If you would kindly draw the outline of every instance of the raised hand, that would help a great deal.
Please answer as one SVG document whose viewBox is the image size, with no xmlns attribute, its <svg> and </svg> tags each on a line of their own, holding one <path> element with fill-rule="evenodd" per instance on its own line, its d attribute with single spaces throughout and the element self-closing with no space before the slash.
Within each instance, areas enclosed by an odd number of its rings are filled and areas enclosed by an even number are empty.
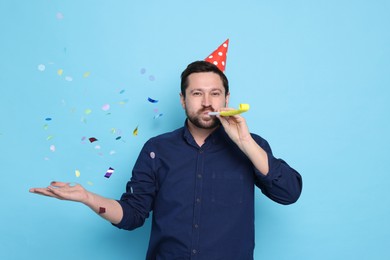
<svg viewBox="0 0 390 260">
<path fill-rule="evenodd" d="M 81 185 L 77 184 L 73 185 L 73 184 L 61 182 L 58 182 L 52 181 L 49 186 L 45 188 L 31 188 L 29 191 L 36 194 L 47 196 L 55 198 L 62 200 L 66 200 L 80 202 L 85 203 L 88 197 L 88 193 Z"/>
</svg>

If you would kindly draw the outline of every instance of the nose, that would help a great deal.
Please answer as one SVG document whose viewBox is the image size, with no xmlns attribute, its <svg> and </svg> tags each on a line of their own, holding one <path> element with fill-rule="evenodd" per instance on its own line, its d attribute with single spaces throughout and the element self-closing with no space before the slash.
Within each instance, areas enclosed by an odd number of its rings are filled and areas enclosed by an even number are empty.
<svg viewBox="0 0 390 260">
<path fill-rule="evenodd" d="M 210 106 L 210 98 L 208 94 L 204 94 L 202 100 L 202 106 L 206 107 Z"/>
</svg>

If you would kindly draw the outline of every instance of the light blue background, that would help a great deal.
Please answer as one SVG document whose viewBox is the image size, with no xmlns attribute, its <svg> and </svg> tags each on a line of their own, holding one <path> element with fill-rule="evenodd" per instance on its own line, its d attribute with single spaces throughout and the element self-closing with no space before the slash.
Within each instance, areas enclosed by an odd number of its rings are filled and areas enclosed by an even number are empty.
<svg viewBox="0 0 390 260">
<path fill-rule="evenodd" d="M 182 126 L 185 117 L 179 102 L 179 75 L 188 63 L 204 58 L 229 37 L 230 42 L 226 73 L 231 83 L 231 106 L 236 107 L 240 103 L 249 103 L 252 109 L 245 114 L 251 131 L 259 134 L 269 141 L 276 156 L 284 159 L 303 175 L 304 189 L 301 199 L 295 205 L 283 206 L 273 203 L 257 191 L 255 259 L 389 259 L 390 230 L 389 147 L 390 117 L 390 1 L 339 0 L 315 1 L 155 1 L 12 1 L 0 0 L 0 112 L 1 117 L 0 134 L 1 186 L 0 259 L 144 259 L 150 230 L 150 221 L 137 231 L 129 232 L 116 229 L 82 205 L 37 196 L 29 193 L 28 188 L 46 186 L 53 180 L 79 182 L 92 191 L 108 197 L 119 198 L 131 173 L 132 166 L 144 142 L 150 137 Z M 102 177 L 110 166 L 116 170 L 110 179 Z M 82 142 L 82 136 L 99 138 L 97 143 Z M 160 100 L 155 105 L 147 101 L 148 96 Z M 100 109 L 105 104 L 110 104 L 110 111 Z M 133 136 L 133 130 L 138 126 L 139 136 Z M 44 72 L 37 69 L 41 63 L 45 66 Z M 53 153 L 49 148 L 52 144 L 57 148 Z M 75 175 L 75 169 L 81 172 L 79 179 Z M 85 114 L 85 109 L 91 109 L 93 113 Z M 61 77 L 56 73 L 63 68 Z M 160 112 L 162 117 L 153 119 Z"/>
</svg>

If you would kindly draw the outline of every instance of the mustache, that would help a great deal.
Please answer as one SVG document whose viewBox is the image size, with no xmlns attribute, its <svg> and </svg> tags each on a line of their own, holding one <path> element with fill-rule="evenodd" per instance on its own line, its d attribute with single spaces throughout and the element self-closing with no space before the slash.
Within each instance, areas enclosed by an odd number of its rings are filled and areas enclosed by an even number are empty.
<svg viewBox="0 0 390 260">
<path fill-rule="evenodd" d="M 203 108 L 198 111 L 199 113 L 210 112 L 215 112 L 216 110 L 212 107 L 211 106 L 209 107 Z"/>
</svg>

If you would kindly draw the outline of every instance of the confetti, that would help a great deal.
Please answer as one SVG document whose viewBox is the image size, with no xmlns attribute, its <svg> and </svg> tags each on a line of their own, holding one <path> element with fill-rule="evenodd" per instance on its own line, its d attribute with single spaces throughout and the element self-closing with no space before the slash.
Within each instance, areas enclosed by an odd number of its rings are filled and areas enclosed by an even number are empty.
<svg viewBox="0 0 390 260">
<path fill-rule="evenodd" d="M 156 78 L 152 75 L 150 75 L 149 78 L 150 81 L 154 81 L 155 79 Z"/>
<path fill-rule="evenodd" d="M 44 130 L 47 130 L 48 129 L 48 125 L 46 124 L 43 126 Z"/>
<path fill-rule="evenodd" d="M 153 99 L 149 97 L 148 96 L 148 101 L 152 103 L 156 103 L 159 101 L 154 99 Z"/>
<path fill-rule="evenodd" d="M 106 212 L 106 209 L 103 207 L 99 207 L 99 214 L 102 214 Z"/>
<path fill-rule="evenodd" d="M 91 186 L 93 186 L 93 182 L 89 181 L 86 183 Z"/>
<path fill-rule="evenodd" d="M 62 76 L 63 72 L 63 69 L 58 69 L 57 72 L 58 75 L 61 76 Z"/>
<path fill-rule="evenodd" d="M 64 17 L 64 15 L 60 12 L 59 11 L 56 15 L 56 17 L 58 20 L 62 20 Z"/>
<path fill-rule="evenodd" d="M 164 115 L 161 113 L 159 114 L 154 116 L 154 119 L 156 119 Z"/>
<path fill-rule="evenodd" d="M 114 173 L 114 169 L 110 167 L 109 168 L 104 176 L 104 177 L 109 178 L 110 178 L 110 176 Z"/>
<path fill-rule="evenodd" d="M 91 109 L 87 109 L 83 112 L 87 115 L 88 115 L 92 113 L 92 110 Z"/>
<path fill-rule="evenodd" d="M 126 104 L 128 101 L 128 99 L 125 99 L 121 101 L 120 100 L 119 104 L 122 105 Z"/>
<path fill-rule="evenodd" d="M 45 65 L 41 64 L 38 65 L 38 70 L 41 71 L 45 71 Z"/>
<path fill-rule="evenodd" d="M 125 89 L 123 89 L 118 93 L 123 94 L 125 91 Z"/>
<path fill-rule="evenodd" d="M 150 156 L 153 160 L 155 157 L 155 153 L 154 152 L 150 152 Z"/>
<path fill-rule="evenodd" d="M 73 81 L 73 78 L 69 76 L 67 76 L 66 75 L 65 80 L 70 82 Z"/>
<path fill-rule="evenodd" d="M 96 141 L 97 141 L 99 140 L 93 137 L 92 137 L 88 139 L 90 140 L 89 141 L 92 143 Z"/>
<path fill-rule="evenodd" d="M 101 146 L 100 145 L 96 145 L 94 148 L 97 150 L 101 149 Z"/>
<path fill-rule="evenodd" d="M 135 136 L 139 135 L 138 134 L 138 126 L 134 129 L 133 134 Z"/>
<path fill-rule="evenodd" d="M 117 152 L 113 150 L 112 150 L 108 153 L 111 155 L 115 154 Z"/>
<path fill-rule="evenodd" d="M 105 111 L 109 110 L 110 109 L 110 105 L 109 104 L 105 104 L 102 106 L 102 110 Z"/>
<path fill-rule="evenodd" d="M 75 175 L 76 177 L 80 177 L 81 174 L 79 170 L 75 170 Z"/>
<path fill-rule="evenodd" d="M 146 73 L 146 69 L 145 68 L 141 68 L 140 72 L 141 74 L 145 74 Z"/>
<path fill-rule="evenodd" d="M 84 79 L 85 78 L 89 77 L 90 73 L 91 72 L 85 72 L 83 75 Z"/>
<path fill-rule="evenodd" d="M 49 149 L 53 152 L 55 152 L 56 148 L 55 145 L 51 145 Z"/>
<path fill-rule="evenodd" d="M 47 121 L 51 121 L 53 119 L 49 117 L 44 119 Z"/>
<path fill-rule="evenodd" d="M 81 141 L 85 141 L 86 139 L 86 137 L 84 135 L 81 139 Z"/>
<path fill-rule="evenodd" d="M 119 136 L 115 138 L 117 139 L 115 140 L 120 140 L 121 138 L 121 136 Z"/>
<path fill-rule="evenodd" d="M 48 141 L 54 138 L 55 137 L 51 135 L 47 137 L 46 140 L 48 140 Z"/>
<path fill-rule="evenodd" d="M 116 129 L 115 128 L 111 128 L 111 133 L 114 134 L 116 133 Z"/>
</svg>

